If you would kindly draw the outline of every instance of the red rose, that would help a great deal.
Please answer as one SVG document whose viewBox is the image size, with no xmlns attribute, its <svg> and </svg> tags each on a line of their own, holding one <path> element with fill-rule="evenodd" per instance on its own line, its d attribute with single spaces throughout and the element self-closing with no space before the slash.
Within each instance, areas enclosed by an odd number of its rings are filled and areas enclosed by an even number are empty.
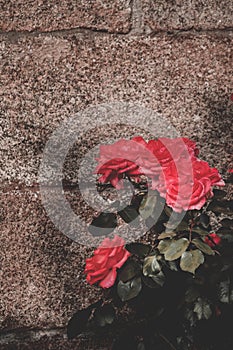
<svg viewBox="0 0 233 350">
<path fill-rule="evenodd" d="M 217 169 L 210 167 L 207 162 L 202 161 L 196 158 L 199 152 L 195 143 L 187 138 L 160 138 L 156 140 L 151 140 L 147 143 L 142 137 L 136 137 L 129 141 L 123 139 L 111 145 L 100 146 L 100 152 L 99 165 L 95 172 L 103 175 L 99 179 L 100 182 L 110 182 L 114 187 L 118 188 L 122 187 L 120 182 L 124 174 L 131 177 L 140 182 L 140 175 L 145 175 L 152 180 L 151 184 L 151 188 L 158 191 L 162 197 L 166 199 L 166 203 L 179 213 L 183 210 L 200 209 L 205 203 L 207 199 L 213 196 L 212 190 L 212 186 L 223 186 L 224 182 L 219 174 Z"/>
<path fill-rule="evenodd" d="M 205 241 L 211 248 L 215 247 L 215 245 L 219 245 L 221 242 L 221 238 L 215 233 L 211 233 L 213 234 L 208 234 L 210 235 L 206 236 Z"/>
<path fill-rule="evenodd" d="M 208 163 L 197 159 L 194 156 L 191 161 L 184 158 L 180 158 L 179 162 L 170 163 L 169 167 L 164 168 L 163 172 L 160 176 L 157 189 L 160 193 L 160 195 L 166 199 L 166 203 L 178 212 L 195 209 L 200 210 L 203 206 L 208 198 L 213 197 L 212 186 L 216 185 L 219 186 L 223 186 L 224 182 L 217 170 L 217 169 L 209 167 Z"/>
<path fill-rule="evenodd" d="M 172 184 L 168 189 L 166 199 L 166 203 L 174 209 L 174 211 L 180 212 L 183 210 L 187 211 L 188 210 L 193 210 L 195 209 L 200 210 L 206 202 L 207 196 L 211 189 L 210 183 L 208 179 L 205 179 L 201 182 L 195 181 L 193 185 L 191 183 L 187 184 L 180 184 L 179 187 L 176 184 Z M 190 189 L 193 191 L 190 193 Z M 180 189 L 178 193 L 178 188 Z"/>
<path fill-rule="evenodd" d="M 193 157 L 199 153 L 194 142 L 186 138 L 177 138 L 173 139 L 167 138 L 161 138 L 157 140 L 152 140 L 147 143 L 142 137 L 138 136 L 130 140 L 123 139 L 111 145 L 101 145 L 100 148 L 99 164 L 94 172 L 102 175 L 98 181 L 103 183 L 110 182 L 115 188 L 121 188 L 120 180 L 122 179 L 124 174 L 133 178 L 138 182 L 142 174 L 152 179 L 152 188 L 156 187 L 155 183 L 157 183 L 158 177 L 161 173 L 163 167 L 168 167 L 171 162 L 178 162 L 180 158 L 184 158 L 187 154 Z"/>
<path fill-rule="evenodd" d="M 197 159 L 195 160 L 194 160 L 192 165 L 195 179 L 200 180 L 204 179 L 202 178 L 207 178 L 211 181 L 211 185 L 214 186 L 224 186 L 225 184 L 216 168 L 210 168 L 209 164 L 207 162 Z"/>
<path fill-rule="evenodd" d="M 229 174 L 230 173 L 233 173 L 233 169 L 228 169 Z"/>
<path fill-rule="evenodd" d="M 197 148 L 195 143 L 187 138 L 160 138 L 157 140 L 152 140 L 148 142 L 148 149 L 150 149 L 158 160 L 161 166 L 165 166 L 170 164 L 170 162 L 176 162 L 185 157 L 186 158 L 190 156 L 193 157 L 198 155 L 199 151 Z"/>
<path fill-rule="evenodd" d="M 87 273 L 87 282 L 92 285 L 97 282 L 101 282 L 98 284 L 103 288 L 107 288 L 111 287 L 114 283 L 116 279 L 117 275 L 117 268 L 120 268 L 126 261 L 131 254 L 123 247 L 125 243 L 123 239 L 118 236 L 115 236 L 112 241 L 108 238 L 105 238 L 101 244 L 94 252 L 94 256 L 90 258 L 86 259 L 85 275 Z"/>
<path fill-rule="evenodd" d="M 99 163 L 95 171 L 95 173 L 103 175 L 99 178 L 99 182 L 103 183 L 110 182 L 114 187 L 118 188 L 122 188 L 120 181 L 123 178 L 124 174 L 128 176 L 133 177 L 138 180 L 139 176 L 143 174 L 143 172 L 139 165 L 143 165 L 144 159 L 146 158 L 145 153 L 149 153 L 146 148 L 147 143 L 140 137 L 136 137 L 135 139 L 129 140 L 122 139 L 115 143 L 110 145 L 101 145 L 100 150 Z"/>
</svg>

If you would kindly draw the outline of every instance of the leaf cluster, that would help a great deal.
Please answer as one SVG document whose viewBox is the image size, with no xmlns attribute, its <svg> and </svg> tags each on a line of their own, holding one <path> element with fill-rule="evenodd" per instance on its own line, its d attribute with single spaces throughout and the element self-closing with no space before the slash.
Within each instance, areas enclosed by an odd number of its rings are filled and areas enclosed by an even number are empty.
<svg viewBox="0 0 233 350">
<path fill-rule="evenodd" d="M 93 235 L 110 234 L 118 225 L 117 217 L 121 217 L 128 225 L 137 224 L 137 220 L 143 219 L 155 238 L 151 245 L 138 242 L 127 244 L 125 248 L 131 253 L 130 257 L 118 272 L 117 280 L 111 291 L 111 303 L 92 304 L 88 309 L 78 311 L 71 319 L 68 325 L 68 335 L 71 339 L 86 330 L 91 326 L 96 330 L 117 325 L 118 320 L 117 315 L 119 308 L 126 304 L 137 312 L 139 319 L 146 319 L 145 323 L 138 328 L 136 323 L 130 326 L 130 331 L 124 332 L 113 343 L 113 349 L 124 349 L 124 344 L 129 341 L 133 349 L 149 349 L 160 348 L 159 344 L 167 341 L 168 348 L 186 349 L 195 341 L 195 329 L 206 322 L 218 324 L 219 319 L 223 321 L 233 303 L 233 262 L 232 258 L 233 238 L 233 201 L 226 199 L 226 192 L 221 190 L 214 190 L 214 196 L 200 212 L 195 210 L 180 214 L 173 212 L 171 208 L 167 206 L 156 191 L 145 191 L 135 195 L 129 205 L 115 213 L 102 213 L 91 222 L 90 231 Z M 221 237 L 221 243 L 218 247 L 212 239 L 212 244 L 207 244 L 207 238 L 211 241 L 212 226 L 210 218 L 215 214 L 220 226 L 216 233 Z M 158 210 L 162 204 L 164 208 L 154 223 Z M 139 332 L 142 337 L 136 341 Z"/>
</svg>

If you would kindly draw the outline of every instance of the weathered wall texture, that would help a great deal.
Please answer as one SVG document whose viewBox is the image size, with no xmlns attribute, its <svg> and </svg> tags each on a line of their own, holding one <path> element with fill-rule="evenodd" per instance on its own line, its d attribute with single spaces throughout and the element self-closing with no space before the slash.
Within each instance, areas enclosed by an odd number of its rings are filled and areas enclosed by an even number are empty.
<svg viewBox="0 0 233 350">
<path fill-rule="evenodd" d="M 47 216 L 40 200 L 37 174 L 44 146 L 50 135 L 62 121 L 92 105 L 117 101 L 135 102 L 150 108 L 166 117 L 182 135 L 193 138 L 201 148 L 201 156 L 224 173 L 229 166 L 232 153 L 232 109 L 227 108 L 228 99 L 232 89 L 233 62 L 232 57 L 232 34 L 233 2 L 229 0 L 201 0 L 177 1 L 162 0 L 56 1 L 16 1 L 0 1 L 0 65 L 1 69 L 0 102 L 0 180 L 1 198 L 0 216 L 1 238 L 0 273 L 0 325 L 2 332 L 0 339 L 0 349 L 7 349 L 109 349 L 108 340 L 104 344 L 83 339 L 68 342 L 65 338 L 65 326 L 69 318 L 76 309 L 87 306 L 101 296 L 101 291 L 86 284 L 83 274 L 84 262 L 90 250 L 76 244 L 60 233 Z M 65 191 L 70 203 L 79 211 L 79 201 L 75 192 L 68 186 Z M 76 163 L 69 162 L 70 169 L 65 174 L 65 179 L 72 182 L 76 169 Z M 93 141 L 84 135 L 79 141 L 87 146 Z M 122 130 L 114 126 L 113 130 L 116 135 L 122 135 Z M 101 139 L 101 130 L 94 137 Z M 113 119 L 108 121 L 110 125 L 117 122 Z M 150 120 L 145 120 L 145 125 L 150 126 Z"/>
</svg>

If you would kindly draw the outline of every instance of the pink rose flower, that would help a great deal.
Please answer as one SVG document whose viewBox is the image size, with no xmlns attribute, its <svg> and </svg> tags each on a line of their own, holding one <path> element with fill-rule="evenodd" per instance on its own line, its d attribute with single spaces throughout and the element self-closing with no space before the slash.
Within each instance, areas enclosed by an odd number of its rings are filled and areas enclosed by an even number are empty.
<svg viewBox="0 0 233 350">
<path fill-rule="evenodd" d="M 90 258 L 86 259 L 86 264 L 85 271 L 87 282 L 92 285 L 99 281 L 99 287 L 106 288 L 110 288 L 114 283 L 116 279 L 117 275 L 117 269 L 121 267 L 126 261 L 131 254 L 124 248 L 125 243 L 123 239 L 118 236 L 114 236 L 113 241 L 106 237 L 101 244 L 94 252 L 94 256 Z"/>
</svg>

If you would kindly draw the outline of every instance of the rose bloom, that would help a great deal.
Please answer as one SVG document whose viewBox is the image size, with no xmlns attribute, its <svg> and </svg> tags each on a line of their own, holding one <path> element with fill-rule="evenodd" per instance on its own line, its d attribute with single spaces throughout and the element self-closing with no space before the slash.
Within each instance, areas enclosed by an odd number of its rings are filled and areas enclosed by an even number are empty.
<svg viewBox="0 0 233 350">
<path fill-rule="evenodd" d="M 180 158 L 189 157 L 193 157 L 197 155 L 198 151 L 194 142 L 186 138 L 177 138 L 173 139 L 167 138 L 161 138 L 157 140 L 152 140 L 147 143 L 142 137 L 138 136 L 130 140 L 122 139 L 111 145 L 100 145 L 100 155 L 98 161 L 99 163 L 94 173 L 102 174 L 98 181 L 102 183 L 110 182 L 115 188 L 121 188 L 122 186 L 120 182 L 124 175 L 133 177 L 136 182 L 140 181 L 140 175 L 144 175 L 152 179 L 152 189 L 156 187 L 157 180 L 163 168 L 168 167 L 171 162 L 178 162 Z"/>
<path fill-rule="evenodd" d="M 90 258 L 86 259 L 86 264 L 85 271 L 87 282 L 92 285 L 99 281 L 99 286 L 103 288 L 107 288 L 111 287 L 114 283 L 116 279 L 117 275 L 117 269 L 121 267 L 126 261 L 131 254 L 124 248 L 125 243 L 123 239 L 116 235 L 112 240 L 105 238 L 101 244 L 94 252 L 94 256 Z"/>
<path fill-rule="evenodd" d="M 178 162 L 180 159 L 185 158 L 195 157 L 198 155 L 199 151 L 196 146 L 195 142 L 192 141 L 187 138 L 160 138 L 157 140 L 152 140 L 148 142 L 147 148 L 154 154 L 160 165 L 163 168 L 167 166 L 172 162 Z"/>
<path fill-rule="evenodd" d="M 205 237 L 205 242 L 212 248 L 216 247 L 215 246 L 215 245 L 219 245 L 221 243 L 221 239 L 216 233 L 213 233 L 209 234 L 209 235 Z"/>
<path fill-rule="evenodd" d="M 123 139 L 111 145 L 100 146 L 100 151 L 99 164 L 95 172 L 103 175 L 99 179 L 100 182 L 110 182 L 115 188 L 121 188 L 120 180 L 126 175 L 134 178 L 135 181 L 140 181 L 140 176 L 144 175 L 151 179 L 151 189 L 158 191 L 162 197 L 166 199 L 166 203 L 174 209 L 174 211 L 181 212 L 184 210 L 201 209 L 208 199 L 213 196 L 212 186 L 223 186 L 224 182 L 219 174 L 217 169 L 211 168 L 207 162 L 197 159 L 198 151 L 195 143 L 187 138 L 161 138 L 147 142 L 142 137 L 138 136 L 128 141 Z"/>
<path fill-rule="evenodd" d="M 190 164 L 190 160 L 181 159 L 178 163 L 172 162 L 169 167 L 164 169 L 163 173 L 160 177 L 157 189 L 160 193 L 160 195 L 166 199 L 166 203 L 173 208 L 173 210 L 178 212 L 196 209 L 200 210 L 209 198 L 213 197 L 212 186 L 222 186 L 225 184 L 217 170 L 217 169 L 209 167 L 208 163 L 193 157 Z"/>
<path fill-rule="evenodd" d="M 103 175 L 97 180 L 101 183 L 105 183 L 110 182 L 114 187 L 119 188 L 123 187 L 120 181 L 124 176 L 124 175 L 128 176 L 133 177 L 135 181 L 139 181 L 139 177 L 144 173 L 140 167 L 144 162 L 145 157 L 145 153 L 149 153 L 146 148 L 147 143 L 140 137 L 136 137 L 131 140 L 122 139 L 113 144 L 100 146 L 100 155 L 98 159 L 98 165 L 95 170 L 95 173 Z"/>
</svg>

